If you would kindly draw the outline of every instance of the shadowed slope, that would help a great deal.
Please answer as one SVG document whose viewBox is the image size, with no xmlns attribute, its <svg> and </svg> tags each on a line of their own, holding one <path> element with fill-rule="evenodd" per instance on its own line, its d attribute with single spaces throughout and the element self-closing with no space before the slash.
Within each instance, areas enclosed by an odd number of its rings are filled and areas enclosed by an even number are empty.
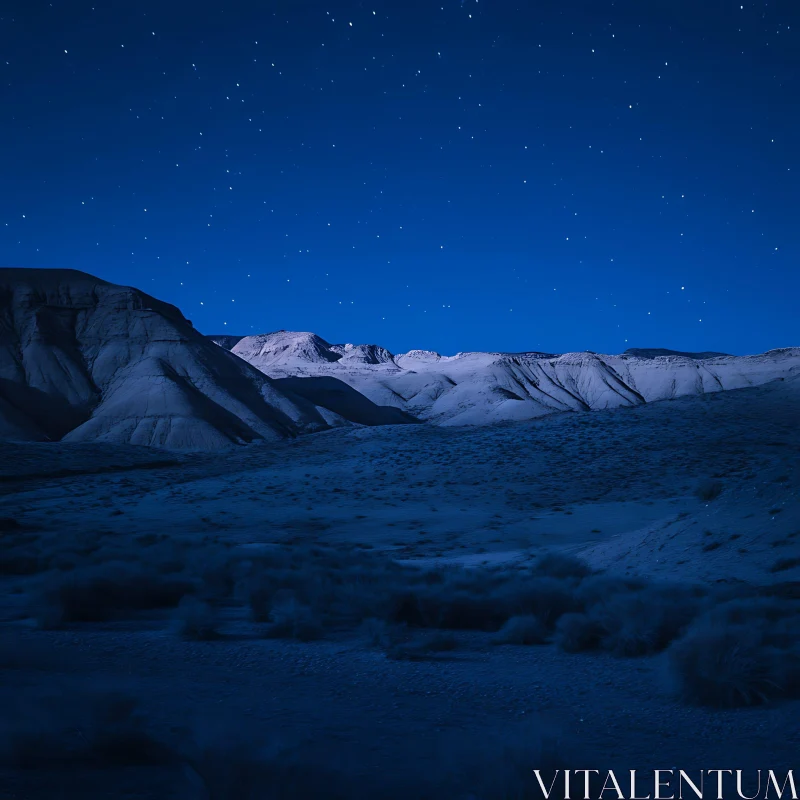
<svg viewBox="0 0 800 800">
<path fill-rule="evenodd" d="M 131 443 L 179 449 L 218 449 L 257 440 L 280 438 L 329 427 L 325 418 L 307 401 L 281 393 L 270 379 L 199 334 L 177 309 L 133 288 L 117 286 L 74 270 L 0 269 L 0 434 L 3 438 Z"/>
<path fill-rule="evenodd" d="M 400 409 L 390 406 L 381 406 L 377 405 L 343 381 L 328 375 L 318 377 L 292 377 L 275 379 L 275 383 L 280 389 L 289 391 L 317 405 L 321 405 L 348 420 L 359 424 L 368 425 L 406 424 L 420 422 L 416 418 Z"/>
</svg>

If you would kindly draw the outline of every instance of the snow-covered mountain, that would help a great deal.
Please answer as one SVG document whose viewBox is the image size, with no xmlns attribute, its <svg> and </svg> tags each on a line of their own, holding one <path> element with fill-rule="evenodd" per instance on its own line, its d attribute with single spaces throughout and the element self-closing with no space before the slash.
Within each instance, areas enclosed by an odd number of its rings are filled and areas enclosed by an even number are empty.
<svg viewBox="0 0 800 800">
<path fill-rule="evenodd" d="M 173 449 L 215 450 L 249 442 L 292 436 L 354 421 L 370 424 L 408 420 L 398 409 L 379 409 L 362 397 L 354 410 L 338 396 L 336 403 L 351 415 L 347 418 L 282 386 L 196 331 L 178 309 L 133 288 L 114 285 L 75 270 L 0 269 L 0 438 L 37 441 L 60 440 L 71 442 L 97 441 L 150 445 Z"/>
<path fill-rule="evenodd" d="M 380 406 L 393 406 L 421 419 L 444 425 L 482 424 L 529 419 L 560 411 L 604 409 L 753 386 L 800 374 L 800 348 L 777 349 L 760 355 L 739 357 L 713 353 L 681 353 L 657 349 L 629 351 L 620 355 L 604 355 L 587 352 L 556 355 L 543 353 L 460 353 L 452 357 L 420 349 L 396 355 L 376 345 L 331 345 L 314 333 L 281 331 L 238 339 L 231 351 L 273 378 L 336 377 Z"/>
</svg>

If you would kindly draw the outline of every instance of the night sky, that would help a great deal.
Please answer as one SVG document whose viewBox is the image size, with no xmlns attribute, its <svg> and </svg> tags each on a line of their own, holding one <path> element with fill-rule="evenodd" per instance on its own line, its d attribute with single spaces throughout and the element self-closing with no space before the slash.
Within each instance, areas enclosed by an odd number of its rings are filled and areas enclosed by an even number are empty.
<svg viewBox="0 0 800 800">
<path fill-rule="evenodd" d="M 283 328 L 315 331 L 331 342 L 376 342 L 395 352 L 424 347 L 448 354 L 471 350 L 622 351 L 631 346 L 749 353 L 800 344 L 800 157 L 800 3 L 705 0 L 364 0 L 94 1 L 6 0 L 0 7 L 1 123 L 0 262 L 12 266 L 76 268 L 173 302 L 204 333 L 250 334 Z"/>
</svg>

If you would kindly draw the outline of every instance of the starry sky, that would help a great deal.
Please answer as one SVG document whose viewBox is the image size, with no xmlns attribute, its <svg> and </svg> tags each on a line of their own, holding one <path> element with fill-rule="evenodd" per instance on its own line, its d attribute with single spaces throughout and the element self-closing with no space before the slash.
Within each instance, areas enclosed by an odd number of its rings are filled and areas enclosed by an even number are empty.
<svg viewBox="0 0 800 800">
<path fill-rule="evenodd" d="M 620 352 L 631 346 L 744 353 L 800 344 L 797 308 L 800 280 L 800 3 L 714 0 L 294 0 L 140 0 L 6 0 L 0 8 L 1 263 L 11 266 L 76 268 L 176 303 L 203 333 L 248 334 L 283 329 L 312 330 L 332 342 L 378 343 L 397 353 L 420 347 L 448 354 L 467 350 Z"/>
</svg>

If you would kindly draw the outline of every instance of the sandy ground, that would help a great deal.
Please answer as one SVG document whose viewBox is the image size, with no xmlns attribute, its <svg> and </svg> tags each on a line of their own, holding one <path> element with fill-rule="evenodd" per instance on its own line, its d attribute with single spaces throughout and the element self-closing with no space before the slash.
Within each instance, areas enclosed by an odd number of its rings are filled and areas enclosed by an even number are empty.
<svg viewBox="0 0 800 800">
<path fill-rule="evenodd" d="M 538 422 L 453 430 L 424 426 L 340 429 L 228 454 L 177 455 L 144 449 L 94 445 L 0 444 L 0 515 L 68 534 L 92 526 L 119 532 L 224 533 L 235 542 L 356 542 L 394 552 L 399 559 L 468 558 L 474 562 L 524 557 L 527 548 L 558 547 L 580 552 L 600 567 L 617 563 L 638 573 L 679 573 L 685 577 L 752 579 L 756 571 L 766 576 L 785 539 L 800 529 L 800 410 L 800 385 L 796 382 L 602 412 L 565 414 Z M 711 503 L 694 496 L 698 483 L 709 478 L 720 482 L 722 495 Z M 705 549 L 712 540 L 721 542 L 714 550 Z"/>
<path fill-rule="evenodd" d="M 566 414 L 537 422 L 473 429 L 415 426 L 341 429 L 228 454 L 178 456 L 141 449 L 83 445 L 0 445 L 0 517 L 67 537 L 98 528 L 122 535 L 150 532 L 198 536 L 212 534 L 238 544 L 351 542 L 412 562 L 459 561 L 472 566 L 528 559 L 548 547 L 582 554 L 595 567 L 631 574 L 706 581 L 800 581 L 800 566 L 773 572 L 777 559 L 799 555 L 800 543 L 800 386 L 781 382 L 763 387 L 604 412 Z M 389 780 L 395 785 L 437 763 L 454 735 L 479 740 L 525 730 L 526 719 L 560 735 L 595 765 L 626 763 L 640 768 L 795 767 L 800 737 L 797 702 L 726 713 L 689 707 L 675 700 L 663 678 L 663 656 L 624 660 L 605 655 L 567 655 L 550 646 L 493 648 L 480 634 L 464 634 L 454 655 L 420 662 L 395 662 L 349 638 L 305 644 L 239 637 L 189 644 L 164 629 L 164 624 L 89 626 L 54 632 L 36 631 L 9 593 L 0 607 L 4 636 L 57 649 L 64 686 L 109 683 L 135 691 L 159 725 L 241 723 L 347 768 L 365 780 Z M 101 797 L 98 781 L 56 788 L 10 773 L 0 797 Z M 13 669 L 0 667 L 0 704 L 42 688 L 49 672 Z M 194 796 L 183 775 L 147 796 Z M 720 483 L 721 495 L 709 501 L 696 497 L 697 484 L 711 479 Z"/>
</svg>

